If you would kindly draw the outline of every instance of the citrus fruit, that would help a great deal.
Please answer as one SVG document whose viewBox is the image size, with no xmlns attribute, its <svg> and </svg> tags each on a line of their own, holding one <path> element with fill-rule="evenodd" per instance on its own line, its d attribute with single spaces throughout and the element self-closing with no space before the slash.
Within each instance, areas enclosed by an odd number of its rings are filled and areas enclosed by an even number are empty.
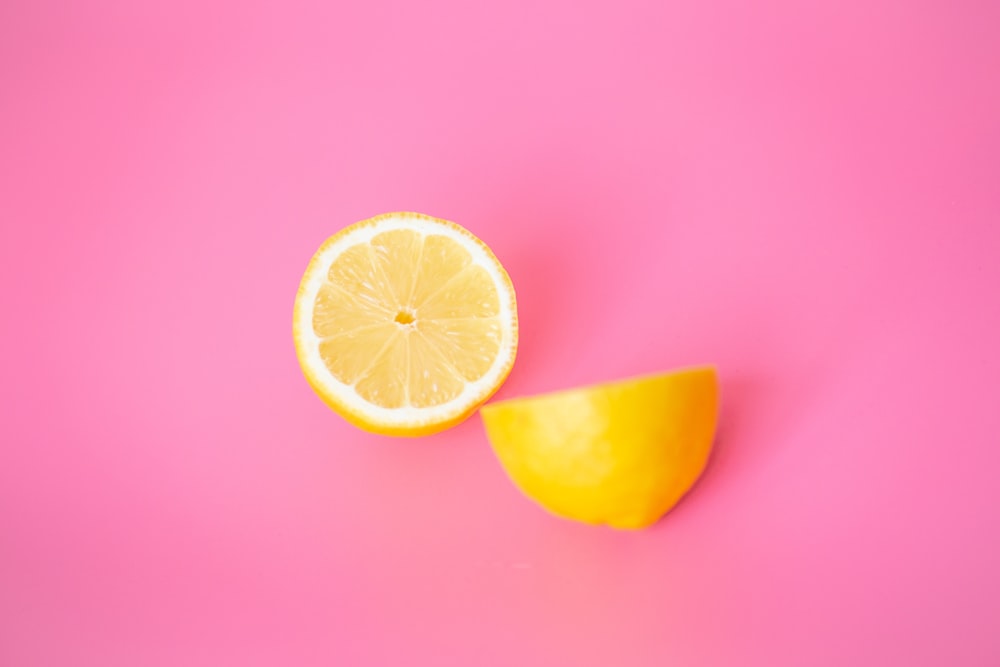
<svg viewBox="0 0 1000 667">
<path fill-rule="evenodd" d="M 327 240 L 316 252 L 304 274 L 295 300 L 293 334 L 298 359 L 309 384 L 331 408 L 362 429 L 389 435 L 426 435 L 458 423 L 498 389 L 513 366 L 517 345 L 517 319 L 514 289 L 506 272 L 487 245 L 458 224 L 415 213 L 389 213 L 351 225 Z"/>
<path fill-rule="evenodd" d="M 555 515 L 594 524 L 605 524 L 618 528 L 642 528 L 655 522 L 681 499 L 701 474 L 707 462 L 715 432 L 718 409 L 718 384 L 714 368 L 701 367 L 526 398 L 501 401 L 482 407 L 481 414 L 494 451 L 511 479 L 525 494 Z"/>
</svg>

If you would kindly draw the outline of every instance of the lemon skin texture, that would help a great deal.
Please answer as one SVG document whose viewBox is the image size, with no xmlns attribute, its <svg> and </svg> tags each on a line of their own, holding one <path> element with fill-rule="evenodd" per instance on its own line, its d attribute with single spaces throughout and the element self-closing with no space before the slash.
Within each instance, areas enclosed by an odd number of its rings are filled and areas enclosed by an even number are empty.
<svg viewBox="0 0 1000 667">
<path fill-rule="evenodd" d="M 712 447 L 719 409 L 719 390 L 716 370 L 711 367 L 700 367 L 486 405 L 480 410 L 491 446 L 510 478 L 523 493 L 553 514 L 572 520 L 624 529 L 639 529 L 653 524 L 678 503 L 703 473 Z"/>
</svg>

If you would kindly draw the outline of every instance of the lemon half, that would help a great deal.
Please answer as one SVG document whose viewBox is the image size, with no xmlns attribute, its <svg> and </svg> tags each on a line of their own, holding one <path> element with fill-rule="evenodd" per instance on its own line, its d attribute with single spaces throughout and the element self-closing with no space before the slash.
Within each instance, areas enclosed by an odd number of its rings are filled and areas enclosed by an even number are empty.
<svg viewBox="0 0 1000 667">
<path fill-rule="evenodd" d="M 685 495 L 705 469 L 715 434 L 719 403 L 718 381 L 714 367 L 700 367 L 538 396 L 498 402 L 482 407 L 481 414 L 493 449 L 510 478 L 526 495 L 555 515 L 588 523 L 635 529 L 653 524 Z"/>
<path fill-rule="evenodd" d="M 314 255 L 305 272 L 295 300 L 293 334 L 298 359 L 309 384 L 326 403 L 352 423 L 366 430 L 389 435 L 423 435 L 439 431 L 463 420 L 499 388 L 511 370 L 517 350 L 517 314 L 514 290 L 507 272 L 487 246 L 467 230 L 454 223 L 416 213 L 390 213 L 353 224 L 327 240 Z"/>
</svg>

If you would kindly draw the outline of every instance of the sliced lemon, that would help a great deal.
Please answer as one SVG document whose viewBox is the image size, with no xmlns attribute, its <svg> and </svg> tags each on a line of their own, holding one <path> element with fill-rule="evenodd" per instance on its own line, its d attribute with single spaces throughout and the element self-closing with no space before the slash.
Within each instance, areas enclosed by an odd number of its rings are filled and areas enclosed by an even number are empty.
<svg viewBox="0 0 1000 667">
<path fill-rule="evenodd" d="M 498 389 L 512 369 L 517 347 L 517 319 L 514 289 L 504 268 L 485 244 L 458 224 L 415 213 L 388 213 L 351 225 L 327 240 L 314 255 L 304 274 L 295 300 L 293 333 L 298 360 L 310 385 L 327 404 L 351 422 L 365 430 L 390 435 L 423 435 L 442 430 L 463 420 Z"/>
<path fill-rule="evenodd" d="M 492 447 L 512 481 L 528 496 L 555 515 L 594 524 L 605 524 L 619 528 L 641 528 L 654 523 L 677 503 L 698 479 L 706 465 L 714 436 L 718 411 L 718 384 L 714 368 L 706 367 L 650 376 L 528 398 L 503 401 L 484 406 L 481 413 Z"/>
</svg>

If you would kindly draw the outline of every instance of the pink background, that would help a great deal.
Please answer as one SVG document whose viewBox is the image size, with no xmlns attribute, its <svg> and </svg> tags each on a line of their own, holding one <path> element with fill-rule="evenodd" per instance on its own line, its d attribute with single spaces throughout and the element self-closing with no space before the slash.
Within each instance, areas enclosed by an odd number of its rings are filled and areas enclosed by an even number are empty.
<svg viewBox="0 0 1000 667">
<path fill-rule="evenodd" d="M 1 665 L 575 665 L 1000 665 L 1000 391 L 1000 5 L 991 1 L 538 2 L 57 2 L 8 0 L 0 4 L 0 658 Z M 493 458 L 478 418 L 428 440 L 398 441 L 359 433 L 324 407 L 301 378 L 290 339 L 292 299 L 304 266 L 322 239 L 357 219 L 402 208 L 454 219 L 484 238 L 507 266 L 519 291 L 523 341 L 503 398 L 695 363 L 718 363 L 726 396 L 721 438 L 705 479 L 674 513 L 646 533 L 621 533 L 554 520 L 517 494 Z"/>
</svg>

